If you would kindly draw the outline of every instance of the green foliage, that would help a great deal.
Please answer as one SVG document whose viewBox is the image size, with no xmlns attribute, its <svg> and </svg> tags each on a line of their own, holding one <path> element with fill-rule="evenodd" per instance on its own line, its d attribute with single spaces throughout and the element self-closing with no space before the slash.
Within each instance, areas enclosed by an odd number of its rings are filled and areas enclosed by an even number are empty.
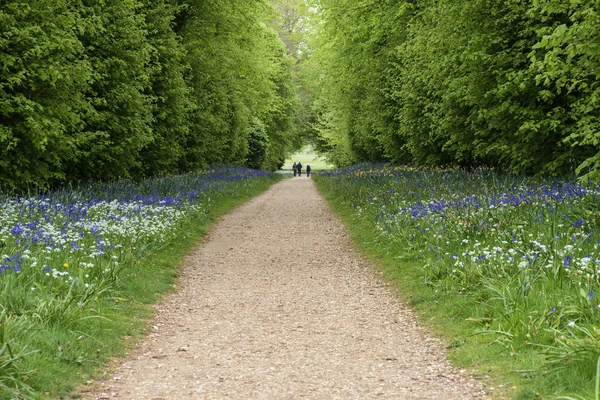
<svg viewBox="0 0 600 400">
<path fill-rule="evenodd" d="M 150 176 L 179 172 L 179 162 L 186 153 L 185 138 L 190 135 L 189 114 L 193 106 L 188 85 L 186 79 L 189 67 L 185 60 L 185 52 L 180 39 L 172 28 L 177 8 L 165 0 L 144 0 L 142 11 L 145 15 L 145 24 L 147 31 L 147 40 L 151 48 L 150 52 L 149 75 L 151 88 L 149 94 L 152 99 L 153 130 L 152 141 L 145 146 L 141 153 L 141 166 L 143 174 Z"/>
<path fill-rule="evenodd" d="M 3 2 L 0 12 L 0 111 L 0 184 L 7 189 L 21 189 L 27 185 L 44 187 L 66 178 L 64 167 L 76 159 L 80 142 L 78 132 L 84 124 L 85 116 L 92 112 L 92 107 L 84 94 L 94 77 L 91 64 L 84 56 L 84 47 L 79 38 L 82 29 L 81 22 L 76 10 L 68 7 L 65 1 L 58 0 L 25 2 L 16 0 Z"/>
<path fill-rule="evenodd" d="M 58 0 L 26 2 L 12 0 L 4 3 L 0 12 L 0 121 L 0 188 L 20 192 L 32 188 L 48 189 L 66 182 L 74 183 L 128 177 L 137 179 L 146 176 L 193 171 L 210 164 L 244 164 L 248 155 L 253 121 L 261 121 L 269 141 L 259 168 L 276 169 L 298 144 L 294 124 L 298 102 L 291 71 L 292 61 L 274 30 L 266 24 L 276 15 L 266 0 L 210 2 L 163 0 L 90 1 L 86 0 Z"/>
<path fill-rule="evenodd" d="M 305 35 L 308 22 L 307 16 L 308 10 L 308 6 L 306 2 L 302 0 L 270 0 L 276 12 L 275 17 L 271 24 L 276 29 L 287 49 L 289 54 L 296 58 L 306 50 Z"/>
<path fill-rule="evenodd" d="M 216 168 L 193 174 L 157 177 L 136 182 L 128 180 L 90 185 L 48 193 L 40 197 L 17 198 L 10 196 L 0 196 L 0 241 L 2 245 L 0 265 L 0 399 L 70 398 L 69 393 L 85 382 L 99 375 L 114 356 L 121 355 L 132 337 L 139 337 L 152 313 L 152 305 L 163 294 L 171 290 L 184 256 L 194 247 L 216 219 L 229 210 L 281 179 L 281 175 L 240 168 Z M 20 213 L 23 204 L 27 204 L 27 213 Z"/>
<path fill-rule="evenodd" d="M 271 62 L 269 79 L 273 86 L 275 95 L 270 102 L 264 113 L 260 114 L 260 118 L 265 122 L 269 145 L 267 149 L 265 161 L 260 168 L 272 171 L 280 168 L 283 164 L 287 155 L 299 146 L 299 129 L 295 124 L 296 116 L 299 106 L 298 97 L 293 83 L 292 68 L 293 58 L 287 54 L 283 45 L 275 33 L 266 30 L 265 37 L 271 56 Z"/>
<path fill-rule="evenodd" d="M 187 137 L 186 147 L 192 149 L 183 160 L 186 169 L 219 162 L 243 164 L 248 156 L 249 135 L 253 130 L 252 124 L 256 117 L 264 124 L 270 148 L 261 167 L 269 169 L 277 168 L 271 160 L 285 157 L 293 131 L 290 122 L 294 112 L 296 94 L 291 88 L 289 71 L 283 46 L 271 29 L 262 22 L 270 16 L 271 8 L 263 1 L 244 2 L 233 0 L 215 3 L 182 2 L 179 31 L 187 52 L 187 61 L 191 68 L 189 80 L 195 107 L 191 116 L 191 135 Z"/>
<path fill-rule="evenodd" d="M 293 107 L 296 109 L 293 122 L 295 133 L 292 142 L 293 151 L 299 151 L 305 144 L 314 142 L 318 139 L 314 125 L 317 119 L 318 112 L 314 105 L 313 88 L 315 83 L 305 67 L 306 62 L 310 60 L 311 52 L 308 41 L 311 11 L 309 2 L 302 0 L 270 0 L 276 12 L 275 18 L 269 22 L 287 49 L 288 55 L 285 67 L 291 72 L 292 88 L 297 94 L 297 104 Z"/>
<path fill-rule="evenodd" d="M 402 39 L 401 26 L 407 22 L 407 7 L 392 1 L 374 2 L 365 0 L 355 1 L 345 0 L 341 1 L 323 0 L 314 5 L 313 23 L 321 29 L 309 41 L 314 54 L 306 67 L 314 83 L 315 106 L 319 109 L 315 123 L 317 137 L 316 144 L 329 153 L 329 159 L 339 165 L 349 164 L 355 161 L 380 159 L 384 156 L 385 148 L 380 137 L 394 129 L 393 108 L 384 93 L 389 90 L 389 83 L 386 78 L 390 62 L 390 48 L 395 47 Z"/>
<path fill-rule="evenodd" d="M 532 69 L 536 74 L 535 79 L 548 97 L 560 95 L 568 100 L 562 104 L 557 104 L 553 113 L 564 113 L 568 123 L 563 124 L 565 143 L 572 146 L 578 160 L 586 159 L 578 165 L 577 170 L 584 180 L 590 179 L 600 182 L 600 95 L 600 19 L 597 2 L 591 1 L 564 2 L 553 0 L 535 1 L 530 13 L 535 18 L 546 22 L 539 32 L 540 40 L 536 43 L 530 56 L 532 61 Z"/>
<path fill-rule="evenodd" d="M 332 153 L 338 162 L 389 160 L 399 163 L 411 162 L 423 165 L 458 165 L 471 168 L 484 165 L 518 173 L 558 174 L 577 172 L 585 179 L 599 180 L 600 157 L 598 87 L 600 23 L 595 0 L 588 0 L 566 3 L 559 0 L 541 0 L 532 2 L 475 0 L 461 1 L 377 1 L 315 0 L 311 43 L 314 49 L 311 60 L 305 65 L 318 83 L 313 89 L 318 115 L 319 146 Z"/>
<path fill-rule="evenodd" d="M 146 94 L 150 88 L 149 65 L 151 48 L 146 39 L 143 15 L 139 13 L 139 3 L 134 0 L 108 0 L 102 3 L 82 0 L 79 4 L 81 15 L 81 29 L 80 40 L 84 47 L 85 58 L 93 68 L 93 77 L 89 90 L 83 92 L 93 109 L 85 116 L 83 129 L 77 133 L 79 156 L 77 161 L 67 165 L 66 170 L 70 180 L 111 179 L 131 176 L 134 169 L 140 166 L 138 156 L 140 152 L 152 139 L 152 117 L 151 108 L 152 98 Z"/>
<path fill-rule="evenodd" d="M 451 353 L 469 367 L 485 369 L 486 373 L 506 387 L 514 370 L 529 370 L 532 374 L 531 379 L 521 380 L 522 398 L 533 398 L 525 393 L 549 395 L 574 392 L 585 397 L 592 390 L 600 348 L 600 301 L 597 294 L 600 283 L 600 240 L 597 214 L 598 188 L 558 179 L 545 179 L 503 174 L 488 170 L 463 171 L 366 164 L 315 175 L 315 182 L 337 209 L 343 210 L 356 239 L 369 254 L 375 254 L 401 287 L 400 294 L 437 327 L 448 343 L 460 343 Z M 505 370 L 497 375 L 492 372 L 498 369 Z"/>
<path fill-rule="evenodd" d="M 269 146 L 269 139 L 265 131 L 264 125 L 260 120 L 256 119 L 251 126 L 251 131 L 248 140 L 249 149 L 245 165 L 250 168 L 260 169 L 266 157 L 267 150 Z"/>
</svg>

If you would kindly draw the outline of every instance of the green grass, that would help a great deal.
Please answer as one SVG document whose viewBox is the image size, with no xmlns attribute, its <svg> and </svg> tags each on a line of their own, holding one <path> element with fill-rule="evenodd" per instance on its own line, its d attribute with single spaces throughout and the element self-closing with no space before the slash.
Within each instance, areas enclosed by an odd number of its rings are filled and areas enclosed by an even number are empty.
<svg viewBox="0 0 600 400">
<path fill-rule="evenodd" d="M 38 325 L 18 329 L 15 323 L 1 323 L 7 320 L 0 317 L 0 328 L 4 334 L 0 336 L 0 348 L 3 335 L 11 335 L 25 357 L 18 359 L 18 371 L 15 376 L 21 387 L 17 385 L 4 391 L 0 390 L 0 399 L 26 398 L 37 399 L 63 399 L 81 397 L 77 390 L 87 381 L 102 376 L 112 359 L 123 356 L 147 330 L 148 323 L 153 315 L 152 305 L 173 289 L 174 282 L 180 274 L 183 258 L 207 233 L 218 218 L 244 202 L 265 190 L 283 177 L 274 175 L 269 178 L 257 179 L 253 184 L 241 185 L 239 190 L 213 199 L 207 213 L 198 213 L 193 217 L 181 223 L 175 236 L 158 247 L 140 250 L 118 280 L 118 288 L 107 298 L 92 300 L 82 317 L 70 319 L 67 327 L 60 324 Z M 2 382 L 11 382 L 8 376 Z"/>
<path fill-rule="evenodd" d="M 400 172 L 388 170 L 380 166 L 366 167 L 346 171 L 335 171 L 329 176 L 320 175 L 315 178 L 319 190 L 348 227 L 356 247 L 384 271 L 386 277 L 396 285 L 399 297 L 417 311 L 421 323 L 427 326 L 446 343 L 450 360 L 459 367 L 468 369 L 473 376 L 484 377 L 483 384 L 494 389 L 491 394 L 496 399 L 552 399 L 564 393 L 579 398 L 593 398 L 598 332 L 591 328 L 585 334 L 578 331 L 580 325 L 584 329 L 586 320 L 595 321 L 595 310 L 590 313 L 588 287 L 581 294 L 568 281 L 581 278 L 581 274 L 565 276 L 562 290 L 543 281 L 523 281 L 520 288 L 514 288 L 497 278 L 498 287 L 505 290 L 497 299 L 489 298 L 484 286 L 495 281 L 486 277 L 483 284 L 460 275 L 436 274 L 435 268 L 423 269 L 426 263 L 436 264 L 428 248 L 440 237 L 431 219 L 402 220 L 395 225 L 389 221 L 401 218 L 394 210 L 412 204 L 412 197 L 427 204 L 428 195 L 459 199 L 463 196 L 458 188 L 461 184 L 465 197 L 473 187 L 483 186 L 479 176 L 471 183 L 442 174 L 443 179 L 436 181 L 435 172 L 423 172 L 406 169 Z M 450 243 L 458 247 L 443 250 L 460 255 L 466 250 L 459 245 L 462 239 L 469 238 L 471 243 L 485 238 L 476 234 L 479 220 L 469 223 L 467 214 L 454 216 L 448 211 L 443 221 L 448 227 L 440 246 Z M 528 215 L 528 207 L 524 205 L 517 209 L 521 215 L 514 225 L 525 225 L 524 237 L 538 237 L 535 229 L 545 229 L 543 222 L 531 223 L 536 214 Z M 570 210 L 561 209 L 561 213 L 575 213 L 570 222 L 576 221 L 587 205 L 570 204 Z M 540 318 L 538 309 L 549 309 L 548 304 L 557 306 L 550 318 Z M 512 312 L 499 307 L 505 299 Z M 520 296 L 526 296 L 524 303 L 513 302 L 510 296 L 519 301 Z M 529 290 L 536 295 L 527 296 L 518 290 Z M 562 230 L 575 229 L 569 221 Z M 444 192 L 447 182 L 455 191 Z M 551 347 L 543 347 L 539 343 L 556 343 Z M 575 329 L 568 322 L 576 319 Z M 594 221 L 586 221 L 586 229 Z M 418 179 L 411 183 L 414 173 Z M 500 317 L 505 312 L 505 321 Z M 502 213 L 501 220 L 508 215 Z"/>
<path fill-rule="evenodd" d="M 498 388 L 493 393 L 495 399 L 513 395 L 516 387 L 530 391 L 530 386 L 535 388 L 531 381 L 533 374 L 525 374 L 511 373 L 512 370 L 527 370 L 540 368 L 536 351 L 507 355 L 507 349 L 501 343 L 490 345 L 489 339 L 484 336 L 471 336 L 475 322 L 455 318 L 457 314 L 461 316 L 470 305 L 458 299 L 453 301 L 445 301 L 438 298 L 432 289 L 424 285 L 421 276 L 418 272 L 420 264 L 409 257 L 405 258 L 399 257 L 405 252 L 401 245 L 392 246 L 385 248 L 375 245 L 378 239 L 369 226 L 356 219 L 353 210 L 345 206 L 341 198 L 328 191 L 321 181 L 316 180 L 319 189 L 335 212 L 349 229 L 353 241 L 361 253 L 367 256 L 370 261 L 379 266 L 384 272 L 384 276 L 396 285 L 398 296 L 418 312 L 422 324 L 428 327 L 447 344 L 449 359 L 456 365 L 462 368 L 469 368 L 473 376 L 488 377 L 482 383 Z"/>
<path fill-rule="evenodd" d="M 471 336 L 473 323 L 454 317 L 463 309 L 469 306 L 459 301 L 450 303 L 438 300 L 433 291 L 424 285 L 421 277 L 417 272 L 420 264 L 410 257 L 402 258 L 404 251 L 401 245 L 386 247 L 376 245 L 378 238 L 369 225 L 356 218 L 353 210 L 345 205 L 342 198 L 333 193 L 320 180 L 315 179 L 318 188 L 334 211 L 348 228 L 353 242 L 359 251 L 382 270 L 386 279 L 394 283 L 399 297 L 417 311 L 422 325 L 429 327 L 447 345 L 449 359 L 456 365 L 462 368 L 469 368 L 473 376 L 485 376 L 496 377 L 504 371 L 509 372 L 510 369 L 530 369 L 532 365 L 516 356 L 504 358 L 505 349 L 501 346 L 490 346 L 488 340 L 481 336 Z M 507 373 L 505 379 L 484 379 L 483 384 L 501 387 L 495 391 L 495 399 L 513 391 L 512 386 L 522 386 L 524 381 L 520 375 Z M 490 359 L 504 360 L 502 364 L 498 365 L 489 364 Z"/>
<path fill-rule="evenodd" d="M 333 165 L 329 164 L 324 158 L 320 156 L 313 150 L 309 147 L 306 147 L 301 150 L 297 152 L 288 159 L 286 161 L 281 170 L 292 170 L 292 166 L 294 162 L 301 162 L 303 165 L 303 174 L 305 171 L 306 165 L 311 165 L 311 171 L 320 171 L 332 169 Z"/>
</svg>

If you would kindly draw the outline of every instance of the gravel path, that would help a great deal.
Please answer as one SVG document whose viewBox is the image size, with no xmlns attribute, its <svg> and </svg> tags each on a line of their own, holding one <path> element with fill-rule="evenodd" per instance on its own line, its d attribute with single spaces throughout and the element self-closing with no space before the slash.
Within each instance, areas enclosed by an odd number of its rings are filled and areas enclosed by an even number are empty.
<svg viewBox="0 0 600 400">
<path fill-rule="evenodd" d="M 377 272 L 352 250 L 345 228 L 332 214 L 310 179 L 302 177 L 282 181 L 264 193 L 226 215 L 215 227 L 204 242 L 187 257 L 185 269 L 174 294 L 170 295 L 159 305 L 152 331 L 117 369 L 109 380 L 98 383 L 97 391 L 84 393 L 84 397 L 94 399 L 298 399 L 357 399 L 380 398 L 403 399 L 464 399 L 485 398 L 484 390 L 479 383 L 462 375 L 448 365 L 440 342 L 417 325 L 415 316 L 377 276 Z"/>
</svg>

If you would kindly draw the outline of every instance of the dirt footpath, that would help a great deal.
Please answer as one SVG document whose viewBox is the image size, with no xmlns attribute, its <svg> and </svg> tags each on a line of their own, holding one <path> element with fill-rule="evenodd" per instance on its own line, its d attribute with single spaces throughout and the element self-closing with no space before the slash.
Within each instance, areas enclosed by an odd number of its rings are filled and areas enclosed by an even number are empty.
<svg viewBox="0 0 600 400">
<path fill-rule="evenodd" d="M 85 394 L 94 399 L 328 399 L 465 399 L 484 398 L 484 391 L 479 383 L 461 375 L 446 363 L 441 343 L 417 325 L 414 315 L 380 280 L 376 271 L 351 249 L 345 228 L 332 214 L 310 179 L 303 177 L 281 181 L 266 192 L 228 214 L 218 223 L 205 242 L 187 257 L 186 266 L 175 293 L 169 296 L 159 305 L 152 331 L 106 382 L 99 382 L 97 392 Z"/>
</svg>

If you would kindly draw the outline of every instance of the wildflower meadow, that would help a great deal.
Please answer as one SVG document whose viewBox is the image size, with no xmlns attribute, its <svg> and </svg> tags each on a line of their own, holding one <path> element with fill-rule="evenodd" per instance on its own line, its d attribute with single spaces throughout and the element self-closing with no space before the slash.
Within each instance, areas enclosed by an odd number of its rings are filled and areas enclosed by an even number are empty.
<svg viewBox="0 0 600 400">
<path fill-rule="evenodd" d="M 467 325 L 466 336 L 479 338 L 498 348 L 497 358 L 505 360 L 532 349 L 539 354 L 538 364 L 529 372 L 554 378 L 555 391 L 585 390 L 561 381 L 561 376 L 576 375 L 588 382 L 593 380 L 600 351 L 600 276 L 599 187 L 582 185 L 570 180 L 533 178 L 500 174 L 488 170 L 462 171 L 449 169 L 432 170 L 380 165 L 362 165 L 320 174 L 317 180 L 322 191 L 345 209 L 351 218 L 370 239 L 368 246 L 379 247 L 403 279 L 415 278 L 419 292 L 411 293 L 429 303 L 430 308 L 453 304 L 448 320 L 460 320 Z"/>
<path fill-rule="evenodd" d="M 153 291 L 150 281 L 155 278 L 142 275 L 153 255 L 177 245 L 191 224 L 205 224 L 227 199 L 243 199 L 265 188 L 279 178 L 258 170 L 220 167 L 195 174 L 151 179 L 137 183 L 126 181 L 94 185 L 78 189 L 65 189 L 46 194 L 24 197 L 1 196 L 0 206 L 0 398 L 35 398 L 42 393 L 68 390 L 69 382 L 63 387 L 52 382 L 60 375 L 62 380 L 65 374 L 80 374 L 79 368 L 85 366 L 93 369 L 105 355 L 99 353 L 114 344 L 101 343 L 102 331 L 115 330 L 112 319 L 119 313 L 128 314 L 137 302 L 143 301 L 130 288 L 136 285 L 141 293 Z"/>
</svg>

